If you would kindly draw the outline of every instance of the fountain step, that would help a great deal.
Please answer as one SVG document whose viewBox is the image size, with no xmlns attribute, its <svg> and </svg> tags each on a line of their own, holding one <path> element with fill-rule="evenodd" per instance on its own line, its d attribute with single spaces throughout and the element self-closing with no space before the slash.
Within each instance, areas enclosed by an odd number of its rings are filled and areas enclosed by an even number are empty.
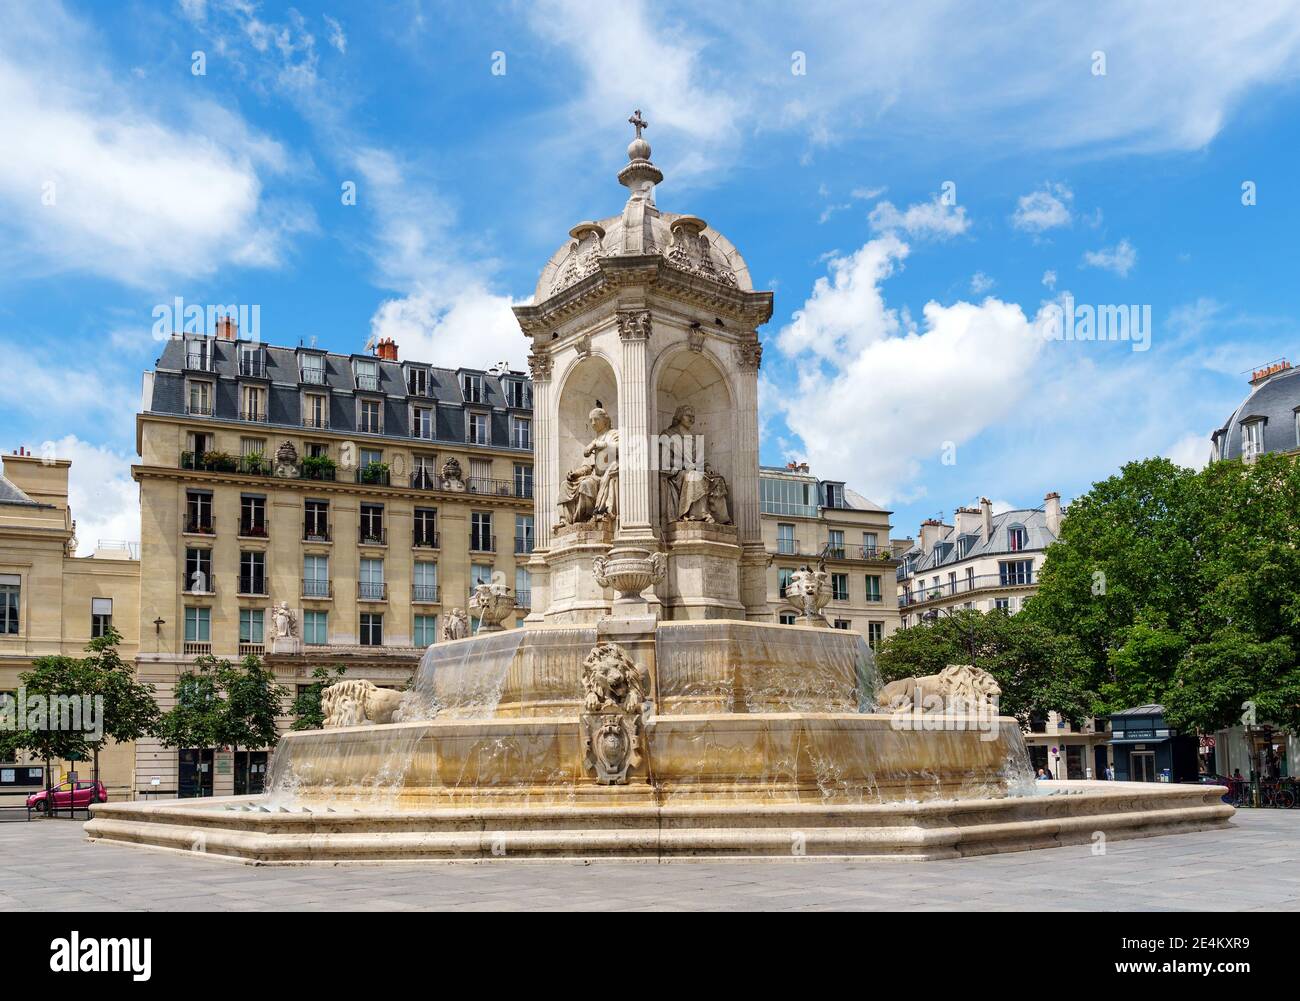
<svg viewBox="0 0 1300 1001">
<path fill-rule="evenodd" d="M 928 860 L 1096 842 L 1098 833 L 1114 840 L 1226 827 L 1234 810 L 1221 802 L 1222 788 L 1205 786 L 1104 782 L 1040 782 L 1038 794 L 997 800 L 951 800 L 920 803 L 848 804 L 706 804 L 651 806 L 547 806 L 388 811 L 364 810 L 326 813 L 322 803 L 312 813 L 229 810 L 226 805 L 256 805 L 256 797 L 207 801 L 201 806 L 150 803 L 102 804 L 94 807 L 85 831 L 91 840 L 137 844 L 235 859 L 252 864 L 294 864 L 384 861 L 477 861 L 543 859 L 637 859 L 642 860 L 787 858 Z"/>
</svg>

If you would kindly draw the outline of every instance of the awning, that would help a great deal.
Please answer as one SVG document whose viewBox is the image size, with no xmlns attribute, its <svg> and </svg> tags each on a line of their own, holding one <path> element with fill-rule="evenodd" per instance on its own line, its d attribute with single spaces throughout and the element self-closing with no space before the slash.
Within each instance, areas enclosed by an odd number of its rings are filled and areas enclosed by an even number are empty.
<svg viewBox="0 0 1300 1001">
<path fill-rule="evenodd" d="M 1173 739 L 1167 736 L 1165 737 L 1112 739 L 1106 742 L 1111 745 L 1157 744 Z"/>
</svg>

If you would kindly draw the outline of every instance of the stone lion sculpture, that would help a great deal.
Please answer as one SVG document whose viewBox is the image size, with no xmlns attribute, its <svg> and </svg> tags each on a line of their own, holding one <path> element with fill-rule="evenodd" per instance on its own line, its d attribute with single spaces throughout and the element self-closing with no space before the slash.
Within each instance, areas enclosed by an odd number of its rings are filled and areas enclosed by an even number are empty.
<svg viewBox="0 0 1300 1001">
<path fill-rule="evenodd" d="M 948 665 L 939 674 L 901 679 L 882 686 L 877 695 L 877 703 L 880 710 L 893 712 L 942 706 L 946 710 L 973 710 L 996 704 L 1001 695 L 1000 687 L 992 675 L 971 665 Z"/>
<path fill-rule="evenodd" d="M 327 687 L 322 693 L 321 700 L 325 728 L 352 726 L 368 723 L 390 723 L 402 700 L 402 692 L 380 688 L 366 680 L 346 680 Z"/>
<path fill-rule="evenodd" d="M 584 710 L 589 713 L 616 711 L 627 713 L 640 713 L 649 683 L 646 673 L 630 659 L 621 646 L 611 643 L 600 643 L 592 649 L 583 664 Z"/>
</svg>

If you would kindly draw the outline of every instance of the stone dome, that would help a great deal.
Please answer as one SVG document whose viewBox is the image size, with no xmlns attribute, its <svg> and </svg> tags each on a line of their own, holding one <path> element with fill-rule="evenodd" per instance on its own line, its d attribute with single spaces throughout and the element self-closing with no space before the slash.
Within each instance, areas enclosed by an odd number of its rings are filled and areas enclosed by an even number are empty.
<svg viewBox="0 0 1300 1001">
<path fill-rule="evenodd" d="M 601 257 L 659 254 L 678 269 L 742 291 L 752 291 L 753 287 L 746 263 L 732 242 L 697 216 L 661 212 L 655 204 L 654 189 L 664 176 L 650 160 L 651 146 L 639 133 L 646 125 L 638 112 L 629 120 L 637 129 L 637 136 L 628 147 L 629 163 L 618 173 L 618 180 L 631 192 L 622 213 L 595 221 L 581 221 L 569 231 L 570 239 L 558 248 L 542 270 L 534 294 L 533 304 L 541 303 L 598 271 Z"/>
</svg>

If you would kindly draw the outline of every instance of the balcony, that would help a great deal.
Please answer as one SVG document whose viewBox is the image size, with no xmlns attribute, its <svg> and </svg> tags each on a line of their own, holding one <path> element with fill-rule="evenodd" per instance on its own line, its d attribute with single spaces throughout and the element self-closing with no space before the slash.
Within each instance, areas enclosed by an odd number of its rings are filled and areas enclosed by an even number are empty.
<svg viewBox="0 0 1300 1001">
<path fill-rule="evenodd" d="M 371 582 L 363 581 L 358 583 L 358 600 L 363 601 L 387 601 L 386 582 Z"/>
<path fill-rule="evenodd" d="M 515 589 L 516 609 L 531 609 L 531 589 Z"/>
<path fill-rule="evenodd" d="M 242 352 L 239 359 L 239 377 L 263 379 L 267 378 L 265 357 L 259 352 Z"/>
<path fill-rule="evenodd" d="M 181 573 L 181 590 L 183 594 L 210 596 L 215 595 L 215 582 L 209 569 L 199 569 Z"/>
<path fill-rule="evenodd" d="M 322 415 L 308 416 L 301 417 L 301 424 L 304 428 L 320 430 L 325 430 L 329 428 L 329 420 L 327 416 Z"/>
<path fill-rule="evenodd" d="M 514 495 L 521 498 L 530 498 L 534 497 L 533 482 L 531 477 L 525 481 L 515 480 L 514 487 Z"/>
<path fill-rule="evenodd" d="M 417 527 L 414 534 L 413 541 L 413 547 L 418 548 L 439 549 L 439 537 L 437 531 L 424 530 Z"/>
<path fill-rule="evenodd" d="M 327 523 L 321 522 L 311 523 L 313 522 L 304 523 L 303 532 L 303 541 L 311 543 L 327 543 L 331 541 L 330 531 Z"/>
<path fill-rule="evenodd" d="M 268 527 L 265 521 L 257 522 L 241 520 L 238 535 L 240 538 L 263 539 L 269 538 L 269 532 Z"/>
<path fill-rule="evenodd" d="M 412 601 L 416 603 L 438 603 L 438 589 L 437 585 L 427 585 L 415 584 L 412 588 Z"/>
<path fill-rule="evenodd" d="M 259 597 L 265 597 L 269 595 L 265 577 L 251 577 L 240 575 L 238 596 Z"/>
<path fill-rule="evenodd" d="M 359 468 L 355 471 L 355 481 L 359 484 L 390 486 L 390 472 L 385 464 L 382 468 L 378 468 L 381 464 L 372 464 Z"/>
<path fill-rule="evenodd" d="M 207 641 L 185 641 L 183 644 L 183 655 L 188 656 L 206 656 L 211 655 L 212 651 L 211 643 Z"/>
<path fill-rule="evenodd" d="M 215 535 L 214 521 L 211 515 L 204 516 L 200 515 L 186 515 L 184 531 L 186 534 L 209 535 Z"/>
<path fill-rule="evenodd" d="M 187 349 L 185 356 L 185 370 L 211 373 L 215 371 L 214 353 L 210 351 Z"/>
<path fill-rule="evenodd" d="M 515 536 L 515 546 L 514 550 L 515 554 L 528 554 L 533 551 L 535 543 L 532 536 Z"/>
<path fill-rule="evenodd" d="M 1038 585 L 1038 570 L 1027 572 L 1018 572 L 981 575 L 927 586 L 923 585 L 917 590 L 900 590 L 898 600 L 900 608 L 922 605 L 963 594 L 991 590 L 1020 588 Z"/>
<path fill-rule="evenodd" d="M 189 416 L 204 416 L 209 417 L 213 416 L 214 412 L 213 404 L 210 402 L 191 402 L 187 404 L 186 411 Z"/>
<path fill-rule="evenodd" d="M 309 456 L 304 457 L 300 462 L 299 471 L 300 478 L 309 480 L 326 481 L 332 482 L 336 480 L 336 464 L 326 456 Z"/>
<path fill-rule="evenodd" d="M 324 600 L 333 598 L 332 589 L 332 582 L 326 579 L 304 578 L 301 582 L 302 586 L 301 595 L 304 599 Z"/>
<path fill-rule="evenodd" d="M 319 369 L 303 367 L 300 371 L 300 380 L 303 384 L 314 385 L 323 385 L 326 383 L 324 368 Z"/>
<path fill-rule="evenodd" d="M 481 533 L 471 533 L 470 542 L 470 550 L 473 552 L 481 552 L 496 553 L 496 540 L 495 536 Z"/>
<path fill-rule="evenodd" d="M 358 373 L 355 378 L 356 382 L 356 389 L 361 391 L 378 392 L 380 388 L 380 379 L 378 375 L 362 374 Z"/>
<path fill-rule="evenodd" d="M 262 643 L 245 642 L 241 641 L 238 646 L 238 654 L 241 658 L 249 656 L 262 657 L 265 655 L 265 645 Z"/>
<path fill-rule="evenodd" d="M 420 467 L 410 474 L 410 485 L 412 489 L 431 490 L 440 489 L 441 485 L 439 480 L 435 474 L 425 467 Z"/>
<path fill-rule="evenodd" d="M 387 546 L 386 529 L 381 526 L 367 526 L 363 524 L 358 528 L 358 540 L 360 545 L 375 546 Z"/>
<path fill-rule="evenodd" d="M 467 492 L 475 494 L 499 496 L 515 496 L 513 481 L 507 480 L 471 476 L 465 481 Z"/>
<path fill-rule="evenodd" d="M 798 555 L 798 550 L 796 543 L 790 539 L 777 539 L 777 553 L 780 555 Z"/>
</svg>

